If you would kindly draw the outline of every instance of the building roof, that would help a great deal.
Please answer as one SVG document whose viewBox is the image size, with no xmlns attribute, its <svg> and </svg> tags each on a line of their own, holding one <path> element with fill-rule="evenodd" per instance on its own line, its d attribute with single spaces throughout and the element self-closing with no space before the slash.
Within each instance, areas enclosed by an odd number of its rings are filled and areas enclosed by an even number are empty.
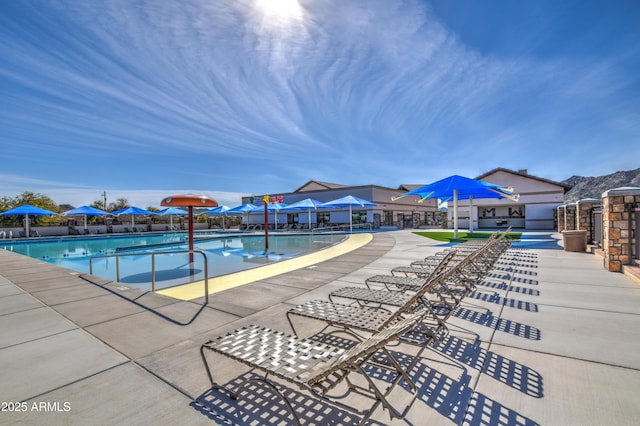
<svg viewBox="0 0 640 426">
<path fill-rule="evenodd" d="M 426 185 L 427 184 L 402 184 L 397 188 L 400 190 L 407 191 L 411 191 L 422 187 Z"/>
<path fill-rule="evenodd" d="M 572 188 L 572 186 L 564 183 L 551 180 L 532 175 L 529 174 L 526 169 L 516 171 L 500 167 L 491 170 L 475 178 L 481 180 L 495 173 L 500 172 L 510 173 L 511 174 L 536 180 L 550 184 L 562 187 L 565 193 Z"/>
<path fill-rule="evenodd" d="M 326 189 L 338 189 L 347 187 L 347 185 L 338 184 L 318 181 L 314 180 L 310 180 L 292 192 L 297 192 L 314 191 Z"/>
</svg>

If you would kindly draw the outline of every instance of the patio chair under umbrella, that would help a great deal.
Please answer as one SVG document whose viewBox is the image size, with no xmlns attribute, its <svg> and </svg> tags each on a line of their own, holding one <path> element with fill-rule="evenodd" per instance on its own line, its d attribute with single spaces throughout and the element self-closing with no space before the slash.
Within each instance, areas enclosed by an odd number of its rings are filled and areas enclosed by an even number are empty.
<svg viewBox="0 0 640 426">
<path fill-rule="evenodd" d="M 454 238 L 458 238 L 458 200 L 463 199 L 470 199 L 470 212 L 471 210 L 473 198 L 506 198 L 516 202 L 519 198 L 519 194 L 513 193 L 513 188 L 506 187 L 486 182 L 457 175 L 451 176 L 392 198 L 393 200 L 410 195 L 416 195 L 420 197 L 419 203 L 426 199 L 438 198 L 442 201 L 448 201 L 452 199 L 454 204 L 453 210 L 454 216 Z"/>
<path fill-rule="evenodd" d="M 352 206 L 365 207 L 376 206 L 376 204 L 370 201 L 349 195 L 344 197 L 324 203 L 320 207 L 349 207 L 349 211 L 350 233 L 354 232 L 353 231 L 352 222 Z"/>
<path fill-rule="evenodd" d="M 135 225 L 134 220 L 134 215 L 154 215 L 157 213 L 146 210 L 133 206 L 111 212 L 112 215 L 131 215 L 131 223 L 132 229 Z"/>
<path fill-rule="evenodd" d="M 228 210 L 226 213 L 228 215 L 240 215 L 247 214 L 247 226 L 248 224 L 248 217 L 249 213 L 254 211 L 261 210 L 262 210 L 261 207 L 257 206 L 253 204 L 245 204 L 243 205 L 237 206 Z"/>
<path fill-rule="evenodd" d="M 173 228 L 173 216 L 178 216 L 187 215 L 188 213 L 187 211 L 173 207 L 170 207 L 166 208 L 155 213 L 158 215 L 169 215 L 170 217 L 170 226 L 172 230 Z"/>
<path fill-rule="evenodd" d="M 311 228 L 311 209 L 316 209 L 322 205 L 322 202 L 311 198 L 307 198 L 302 200 L 292 203 L 283 208 L 283 210 L 307 210 L 308 212 L 309 227 Z"/>
<path fill-rule="evenodd" d="M 85 231 L 88 228 L 87 223 L 87 216 L 102 216 L 110 214 L 105 211 L 89 206 L 85 205 L 62 213 L 62 215 L 66 216 L 81 215 L 84 217 L 84 227 Z"/>
<path fill-rule="evenodd" d="M 274 211 L 274 220 L 275 226 L 274 230 L 277 230 L 278 225 L 277 216 L 279 211 L 283 209 L 288 205 L 283 203 L 277 202 L 268 204 L 267 210 L 270 211 Z"/>
<path fill-rule="evenodd" d="M 30 237 L 30 221 L 29 216 L 49 216 L 57 214 L 57 213 L 28 204 L 25 204 L 18 207 L 8 210 L 4 212 L 0 213 L 0 215 L 6 216 L 11 215 L 25 215 L 25 233 L 26 237 Z"/>
<path fill-rule="evenodd" d="M 227 211 L 231 208 L 225 205 L 223 205 L 205 211 L 203 214 L 210 215 L 221 215 L 222 217 L 222 225 L 223 231 L 225 228 L 225 219 Z"/>
</svg>

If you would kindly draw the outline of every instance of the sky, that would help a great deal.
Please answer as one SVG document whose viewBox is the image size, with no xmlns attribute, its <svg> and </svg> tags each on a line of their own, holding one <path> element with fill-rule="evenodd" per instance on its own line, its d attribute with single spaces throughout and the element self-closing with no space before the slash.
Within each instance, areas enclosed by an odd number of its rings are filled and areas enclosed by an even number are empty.
<svg viewBox="0 0 640 426">
<path fill-rule="evenodd" d="M 243 194 L 290 193 L 310 180 L 352 185 L 378 185 L 395 188 L 403 184 L 427 184 L 453 174 L 476 177 L 495 168 L 526 169 L 535 176 L 560 181 L 575 175 L 594 176 L 640 168 L 640 2 L 612 0 L 487 0 L 175 0 L 0 0 L 0 198 L 30 191 L 45 194 L 59 204 L 84 205 L 101 199 L 106 190 L 108 203 L 120 197 L 139 207 L 158 206 L 164 196 L 185 192 L 210 195 L 226 206 L 239 205 Z"/>
</svg>

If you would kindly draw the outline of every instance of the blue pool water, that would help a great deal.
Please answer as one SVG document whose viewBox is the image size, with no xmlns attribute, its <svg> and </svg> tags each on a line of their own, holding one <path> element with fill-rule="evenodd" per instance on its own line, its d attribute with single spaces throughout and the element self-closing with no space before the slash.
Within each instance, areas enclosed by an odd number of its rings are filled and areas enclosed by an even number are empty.
<svg viewBox="0 0 640 426">
<path fill-rule="evenodd" d="M 49 239 L 37 241 L 0 241 L 0 248 L 44 261 L 83 273 L 90 273 L 90 258 L 92 258 L 93 275 L 107 279 L 116 280 L 119 273 L 119 281 L 147 289 L 151 289 L 152 256 L 120 256 L 117 262 L 113 254 L 140 253 L 156 253 L 189 249 L 185 233 L 169 233 L 167 234 L 91 237 L 87 238 L 76 237 Z M 264 236 L 235 236 L 195 237 L 194 242 L 194 249 L 201 250 L 206 254 L 209 277 L 219 276 L 269 264 L 307 254 L 335 244 L 347 238 L 344 234 L 325 234 L 321 235 L 275 235 L 269 237 L 269 251 L 265 254 Z M 195 253 L 193 266 L 189 264 L 189 253 L 172 253 L 170 254 L 156 254 L 155 259 L 155 269 L 156 289 L 169 287 L 204 278 L 204 257 Z"/>
</svg>

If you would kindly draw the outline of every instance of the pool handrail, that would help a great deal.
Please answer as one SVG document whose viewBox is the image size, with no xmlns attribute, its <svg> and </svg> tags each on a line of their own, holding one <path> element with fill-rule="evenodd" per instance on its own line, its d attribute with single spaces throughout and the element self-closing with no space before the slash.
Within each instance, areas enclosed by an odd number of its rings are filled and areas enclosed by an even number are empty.
<svg viewBox="0 0 640 426">
<path fill-rule="evenodd" d="M 205 295 L 205 305 L 208 304 L 209 299 L 208 282 L 208 260 L 205 252 L 197 249 L 189 250 L 191 249 L 186 249 L 182 250 L 177 250 L 157 252 L 147 253 L 126 253 L 92 256 L 89 259 L 89 273 L 93 275 L 93 259 L 113 258 L 114 256 L 116 259 L 116 281 L 120 281 L 119 266 L 119 257 L 138 256 L 151 256 L 152 268 L 151 274 L 152 280 L 152 289 L 151 291 L 155 293 L 155 255 L 177 254 L 186 253 L 192 253 L 201 254 L 204 259 L 204 273 Z"/>
</svg>

